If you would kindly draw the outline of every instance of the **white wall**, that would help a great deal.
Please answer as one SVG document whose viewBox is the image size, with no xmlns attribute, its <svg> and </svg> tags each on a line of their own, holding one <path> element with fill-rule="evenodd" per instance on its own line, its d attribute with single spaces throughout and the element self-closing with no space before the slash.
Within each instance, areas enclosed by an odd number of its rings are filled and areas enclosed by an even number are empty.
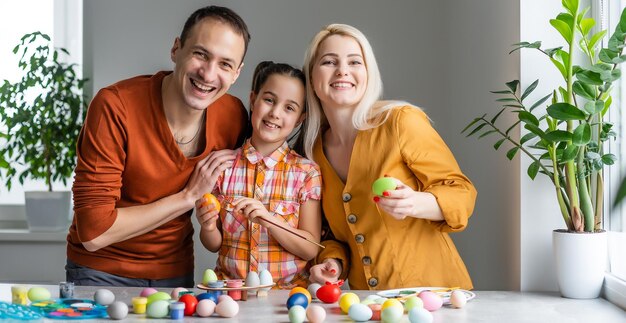
<svg viewBox="0 0 626 323">
<path fill-rule="evenodd" d="M 464 138 L 459 132 L 469 120 L 488 111 L 498 111 L 488 90 L 499 89 L 505 82 L 519 77 L 519 56 L 507 56 L 509 45 L 519 40 L 519 1 L 486 0 L 482 1 L 417 1 L 413 0 L 379 1 L 372 0 L 314 1 L 273 0 L 255 1 L 232 0 L 210 2 L 227 6 L 238 12 L 247 22 L 253 36 L 243 73 L 230 92 L 246 101 L 252 70 L 259 61 L 269 59 L 300 65 L 309 40 L 325 24 L 335 22 L 352 24 L 362 30 L 372 42 L 385 83 L 385 97 L 407 100 L 423 107 L 435 122 L 435 126 L 454 152 L 462 168 L 475 183 L 479 193 L 476 210 L 466 231 L 453 236 L 470 272 L 477 289 L 520 289 L 520 195 L 519 161 L 510 162 L 499 152 L 494 152 L 489 141 Z M 207 5 L 207 1 L 123 0 L 98 1 L 85 0 L 84 33 L 85 76 L 91 78 L 95 90 L 121 79 L 140 74 L 148 74 L 160 69 L 171 69 L 169 49 L 188 15 L 197 8 Z M 202 250 L 201 244 L 196 243 L 196 274 L 214 264 L 214 256 Z"/>
</svg>

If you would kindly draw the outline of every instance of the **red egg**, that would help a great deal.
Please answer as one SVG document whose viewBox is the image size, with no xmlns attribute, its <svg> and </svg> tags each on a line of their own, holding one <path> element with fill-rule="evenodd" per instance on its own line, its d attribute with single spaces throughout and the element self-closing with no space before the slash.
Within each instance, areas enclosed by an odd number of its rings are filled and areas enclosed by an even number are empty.
<svg viewBox="0 0 626 323">
<path fill-rule="evenodd" d="M 179 298 L 179 302 L 181 302 L 185 304 L 184 315 L 187 316 L 191 316 L 195 313 L 198 302 L 197 298 L 194 295 L 190 294 L 184 294 Z"/>
<path fill-rule="evenodd" d="M 318 299 L 325 303 L 332 303 L 337 302 L 341 294 L 340 286 L 343 285 L 343 280 L 341 280 L 336 283 L 332 283 L 328 282 L 323 286 L 322 286 L 317 290 L 316 295 Z"/>
</svg>

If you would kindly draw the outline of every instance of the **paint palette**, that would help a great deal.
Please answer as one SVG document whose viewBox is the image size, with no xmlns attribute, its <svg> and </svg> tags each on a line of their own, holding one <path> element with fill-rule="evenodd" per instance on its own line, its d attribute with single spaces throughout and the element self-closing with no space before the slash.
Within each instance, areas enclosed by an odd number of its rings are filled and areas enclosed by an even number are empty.
<svg viewBox="0 0 626 323">
<path fill-rule="evenodd" d="M 0 321 L 11 320 L 41 320 L 43 317 L 39 311 L 31 309 L 29 306 L 8 303 L 6 302 L 0 302 Z"/>
<path fill-rule="evenodd" d="M 92 300 L 86 299 L 53 299 L 49 300 L 31 303 L 31 308 L 39 311 L 47 318 L 51 319 L 70 320 L 90 319 L 97 318 L 103 318 L 107 317 L 106 307 L 98 304 Z"/>
</svg>

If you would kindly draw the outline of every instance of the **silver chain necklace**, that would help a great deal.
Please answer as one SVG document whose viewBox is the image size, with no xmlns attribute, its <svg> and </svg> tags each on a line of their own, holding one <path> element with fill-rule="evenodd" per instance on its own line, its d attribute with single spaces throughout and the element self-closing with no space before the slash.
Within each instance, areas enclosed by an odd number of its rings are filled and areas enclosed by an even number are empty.
<svg viewBox="0 0 626 323">
<path fill-rule="evenodd" d="M 186 145 L 194 141 L 197 137 L 200 132 L 201 129 L 203 124 L 204 124 L 204 117 L 206 113 L 206 110 L 205 110 L 200 120 L 200 124 L 199 124 L 197 129 L 193 137 L 189 140 L 185 142 L 178 141 L 175 136 L 175 138 L 174 138 L 176 143 L 179 145 Z"/>
</svg>

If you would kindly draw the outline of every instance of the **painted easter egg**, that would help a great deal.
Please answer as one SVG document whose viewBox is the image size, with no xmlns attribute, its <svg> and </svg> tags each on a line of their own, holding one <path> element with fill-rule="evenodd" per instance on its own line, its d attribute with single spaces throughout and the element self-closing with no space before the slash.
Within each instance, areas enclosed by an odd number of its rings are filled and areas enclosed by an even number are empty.
<svg viewBox="0 0 626 323">
<path fill-rule="evenodd" d="M 206 317 L 210 316 L 214 313 L 216 305 L 215 302 L 209 299 L 203 299 L 198 302 L 198 303 L 196 307 L 196 314 L 201 317 Z"/>
<path fill-rule="evenodd" d="M 287 308 L 290 309 L 292 306 L 299 305 L 306 309 L 309 303 L 309 300 L 307 296 L 301 293 L 295 293 L 290 296 L 289 297 L 286 303 Z"/>
<path fill-rule="evenodd" d="M 382 310 L 385 310 L 386 308 L 393 307 L 393 306 L 402 308 L 403 311 L 404 309 L 402 304 L 399 300 L 395 299 L 387 299 L 382 305 Z"/>
<path fill-rule="evenodd" d="M 51 298 L 51 294 L 49 290 L 45 288 L 41 287 L 33 287 L 29 289 L 27 294 L 28 298 L 31 302 L 37 302 L 41 301 L 48 300 Z"/>
<path fill-rule="evenodd" d="M 169 301 L 165 300 L 156 300 L 153 302 L 148 304 L 147 308 L 146 315 L 151 318 L 163 318 L 167 316 L 169 311 Z"/>
<path fill-rule="evenodd" d="M 219 212 L 221 208 L 221 205 L 219 201 L 213 194 L 209 193 L 205 193 L 202 197 L 208 201 L 204 203 L 200 206 L 203 207 L 212 204 L 214 205 L 215 210 Z"/>
<path fill-rule="evenodd" d="M 231 300 L 226 299 L 224 300 L 219 302 L 216 307 L 215 309 L 215 313 L 222 317 L 229 318 L 233 317 L 237 314 L 239 310 L 239 306 L 238 303 L 231 299 Z"/>
<path fill-rule="evenodd" d="M 343 313 L 347 314 L 351 306 L 356 303 L 360 303 L 360 301 L 359 297 L 355 294 L 351 292 L 347 292 L 347 293 L 342 294 L 339 299 L 339 305 Z"/>
<path fill-rule="evenodd" d="M 147 297 L 147 302 L 148 306 L 152 303 L 159 300 L 170 300 L 171 298 L 170 294 L 169 294 L 165 292 L 157 292 L 152 294 Z"/>
<path fill-rule="evenodd" d="M 179 293 L 189 291 L 185 288 L 182 287 L 178 287 L 173 289 L 170 295 L 172 299 L 178 299 L 181 295 Z"/>
<path fill-rule="evenodd" d="M 442 307 L 443 301 L 442 297 L 435 293 L 431 291 L 423 291 L 418 294 L 418 297 L 422 299 L 424 308 L 429 311 L 435 311 Z"/>
<path fill-rule="evenodd" d="M 404 313 L 404 310 L 402 306 L 398 306 L 394 305 L 386 308 L 382 309 L 381 314 L 381 320 L 384 322 L 399 322 L 402 317 Z"/>
<path fill-rule="evenodd" d="M 94 294 L 94 301 L 98 304 L 106 306 L 107 305 L 112 304 L 115 300 L 115 295 L 110 290 L 106 289 L 98 289 Z"/>
<path fill-rule="evenodd" d="M 185 304 L 184 313 L 185 316 L 191 316 L 195 313 L 198 302 L 197 298 L 194 295 L 190 294 L 185 294 L 180 297 L 178 301 L 183 303 Z"/>
<path fill-rule="evenodd" d="M 459 290 L 453 290 L 450 296 L 450 302 L 453 307 L 457 308 L 461 308 L 465 306 L 467 302 L 467 298 L 464 292 Z"/>
<path fill-rule="evenodd" d="M 322 322 L 325 320 L 326 316 L 326 312 L 324 308 L 318 305 L 313 304 L 307 308 L 306 311 L 306 315 L 309 322 L 314 323 Z"/>
<path fill-rule="evenodd" d="M 295 305 L 290 308 L 288 313 L 289 321 L 292 323 L 301 323 L 305 321 L 306 319 L 306 309 L 299 305 Z"/>
<path fill-rule="evenodd" d="M 140 297 L 147 297 L 159 291 L 154 288 L 150 287 L 143 289 L 140 294 Z"/>
<path fill-rule="evenodd" d="M 327 283 L 323 286 L 322 286 L 317 290 L 316 295 L 318 299 L 325 303 L 336 303 L 339 298 L 341 294 L 340 284 L 333 284 L 329 282 L 325 282 Z M 339 282 L 343 283 L 342 281 Z"/>
<path fill-rule="evenodd" d="M 119 301 L 116 301 L 112 303 L 107 307 L 107 313 L 112 320 L 121 320 L 125 318 L 128 314 L 129 310 L 127 305 L 123 302 Z"/>
<path fill-rule="evenodd" d="M 348 316 L 353 320 L 359 322 L 369 321 L 372 317 L 373 313 L 372 309 L 366 305 L 359 303 L 355 303 L 350 306 L 350 307 L 348 311 Z"/>
<path fill-rule="evenodd" d="M 289 296 L 290 296 L 296 293 L 300 293 L 306 295 L 308 299 L 308 303 L 311 303 L 312 297 L 311 299 L 311 295 L 308 290 L 302 287 L 296 287 L 292 288 L 289 294 Z"/>
<path fill-rule="evenodd" d="M 395 181 L 393 178 L 389 177 L 384 177 L 377 179 L 372 185 L 372 190 L 375 195 L 382 196 L 384 191 L 395 190 L 397 186 Z"/>
<path fill-rule="evenodd" d="M 211 269 L 206 269 L 203 275 L 203 283 L 205 286 L 208 285 L 209 282 L 213 282 L 218 280 L 217 277 L 216 273 Z"/>
<path fill-rule="evenodd" d="M 307 288 L 307 289 L 312 297 L 316 298 L 316 296 L 317 290 L 323 285 L 321 285 L 317 283 L 311 283 Z"/>
<path fill-rule="evenodd" d="M 409 311 L 408 316 L 410 322 L 413 323 L 432 323 L 434 318 L 432 314 L 427 310 L 425 308 L 419 307 L 414 307 Z"/>
<path fill-rule="evenodd" d="M 423 308 L 424 304 L 421 298 L 420 298 L 416 296 L 410 296 L 405 300 L 404 307 L 406 312 L 408 313 L 412 308 L 417 307 Z"/>
</svg>

